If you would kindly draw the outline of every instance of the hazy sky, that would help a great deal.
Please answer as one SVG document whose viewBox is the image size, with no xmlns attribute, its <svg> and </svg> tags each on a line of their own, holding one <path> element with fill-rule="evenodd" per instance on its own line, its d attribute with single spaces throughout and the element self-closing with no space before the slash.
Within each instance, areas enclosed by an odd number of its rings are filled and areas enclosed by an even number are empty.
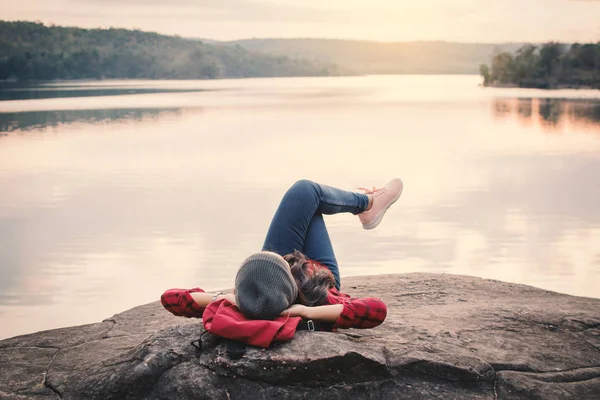
<svg viewBox="0 0 600 400">
<path fill-rule="evenodd" d="M 4 1 L 0 18 L 7 20 L 37 20 L 47 23 L 85 27 L 113 27 L 135 28 L 190 37 L 198 37 L 224 40 L 254 37 L 319 37 L 365 39 L 386 41 L 435 40 L 474 42 L 529 41 L 600 41 L 600 0 L 51 0 L 26 0 Z"/>
</svg>

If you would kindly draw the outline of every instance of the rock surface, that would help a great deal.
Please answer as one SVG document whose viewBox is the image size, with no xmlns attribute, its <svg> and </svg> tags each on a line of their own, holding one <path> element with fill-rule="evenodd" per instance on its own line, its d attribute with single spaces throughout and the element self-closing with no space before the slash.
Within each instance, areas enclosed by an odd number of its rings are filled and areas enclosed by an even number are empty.
<svg viewBox="0 0 600 400">
<path fill-rule="evenodd" d="M 300 331 L 292 341 L 264 350 L 249 348 L 244 357 L 237 360 L 228 358 L 220 338 L 204 335 L 202 352 L 198 353 L 190 343 L 202 334 L 202 321 L 173 317 L 156 302 L 138 307 L 96 324 L 46 331 L 0 341 L 0 398 L 5 399 L 272 399 L 600 399 L 600 299 L 573 297 L 526 286 L 463 276 L 417 273 L 344 279 L 344 290 L 354 296 L 379 296 L 388 304 L 388 318 L 384 324 L 372 330 L 350 330 L 333 333 Z"/>
</svg>

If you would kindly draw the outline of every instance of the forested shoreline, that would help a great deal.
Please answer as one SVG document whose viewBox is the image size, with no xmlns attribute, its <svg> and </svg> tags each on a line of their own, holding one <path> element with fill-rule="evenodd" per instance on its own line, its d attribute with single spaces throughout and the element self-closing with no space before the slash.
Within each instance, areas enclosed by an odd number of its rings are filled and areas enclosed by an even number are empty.
<svg viewBox="0 0 600 400">
<path fill-rule="evenodd" d="M 484 86 L 512 86 L 528 88 L 554 89 L 559 88 L 587 88 L 600 89 L 600 42 L 596 43 L 582 44 L 577 43 L 569 45 L 554 42 L 550 42 L 538 47 L 533 45 L 524 45 L 513 54 L 506 52 L 499 53 L 494 56 L 490 66 L 484 64 L 480 66 L 480 73 L 484 79 Z"/>
<path fill-rule="evenodd" d="M 207 44 L 201 41 L 136 30 L 116 29 L 84 29 L 69 27 L 47 26 L 40 23 L 0 21 L 0 80 L 14 79 L 20 81 L 70 79 L 199 79 L 292 76 L 327 76 L 340 74 L 336 65 L 312 61 L 298 60 L 283 56 L 272 56 L 246 50 L 240 46 L 230 46 Z"/>
<path fill-rule="evenodd" d="M 324 40 L 252 40 L 235 43 L 202 41 L 136 30 L 118 29 L 85 29 L 70 27 L 46 26 L 40 23 L 19 21 L 15 22 L 0 21 L 0 80 L 30 81 L 35 80 L 110 79 L 201 79 L 294 76 L 326 76 L 346 74 L 355 70 L 361 73 L 466 73 L 462 64 L 442 66 L 443 60 L 438 61 L 437 66 L 423 67 L 423 59 L 428 51 L 440 52 L 445 49 L 449 60 L 456 58 L 455 52 L 468 54 L 463 62 L 468 60 L 476 66 L 478 54 L 485 51 L 485 47 L 470 47 L 466 44 L 440 43 L 385 44 Z M 506 44 L 498 47 L 490 65 L 482 64 L 479 69 L 486 86 L 507 86 L 537 88 L 600 88 L 600 44 L 564 44 L 551 42 L 539 46 L 527 44 L 519 48 Z M 349 45 L 361 47 L 367 59 L 360 59 L 372 67 L 367 68 L 357 61 L 348 62 Z M 375 57 L 380 46 L 390 46 L 390 60 Z M 418 51 L 423 46 L 429 50 Z"/>
</svg>

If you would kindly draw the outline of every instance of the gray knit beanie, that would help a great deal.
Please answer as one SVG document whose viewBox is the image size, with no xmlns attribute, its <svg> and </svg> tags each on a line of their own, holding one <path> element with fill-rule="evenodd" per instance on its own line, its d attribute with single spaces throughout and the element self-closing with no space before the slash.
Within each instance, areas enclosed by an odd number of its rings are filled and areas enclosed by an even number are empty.
<svg viewBox="0 0 600 400">
<path fill-rule="evenodd" d="M 242 264 L 238 271 L 235 281 L 235 294 L 237 306 L 247 318 L 272 320 L 278 317 L 282 312 L 293 304 L 297 296 L 297 287 L 290 270 L 288 263 L 279 255 L 269 252 L 260 252 L 249 256 Z"/>
</svg>

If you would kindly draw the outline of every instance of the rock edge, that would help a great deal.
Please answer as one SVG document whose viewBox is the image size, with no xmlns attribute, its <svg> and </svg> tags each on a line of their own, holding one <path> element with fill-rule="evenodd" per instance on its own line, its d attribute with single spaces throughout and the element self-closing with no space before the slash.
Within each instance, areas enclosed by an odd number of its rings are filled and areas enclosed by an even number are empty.
<svg viewBox="0 0 600 400">
<path fill-rule="evenodd" d="M 600 300 L 564 295 L 527 286 L 458 275 L 413 273 L 409 274 L 345 278 L 343 290 L 354 296 L 383 298 L 389 308 L 385 324 L 370 330 L 348 330 L 335 333 L 301 331 L 291 342 L 276 345 L 267 350 L 250 348 L 240 360 L 228 359 L 222 340 L 211 335 L 204 335 L 202 354 L 189 343 L 199 337 L 203 330 L 200 320 L 177 318 L 167 312 L 156 302 L 134 308 L 95 324 L 46 331 L 0 340 L 0 399 L 291 399 L 535 399 L 600 399 Z"/>
</svg>

